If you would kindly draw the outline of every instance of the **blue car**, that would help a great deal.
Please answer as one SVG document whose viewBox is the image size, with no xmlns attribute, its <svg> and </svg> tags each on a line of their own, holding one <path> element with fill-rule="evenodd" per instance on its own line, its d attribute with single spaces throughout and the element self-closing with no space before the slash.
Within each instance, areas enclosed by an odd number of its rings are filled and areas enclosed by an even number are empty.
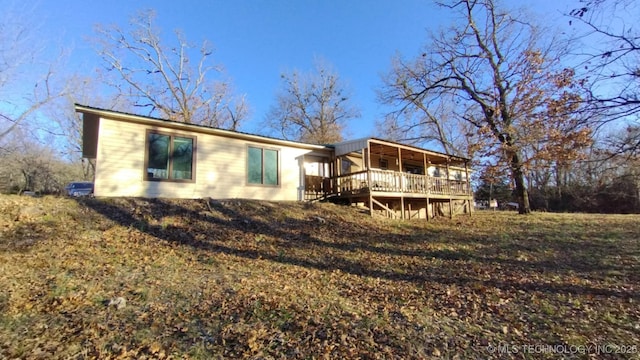
<svg viewBox="0 0 640 360">
<path fill-rule="evenodd" d="M 74 197 L 88 196 L 92 196 L 94 191 L 94 184 L 91 182 L 72 182 L 65 187 L 65 191 L 66 195 Z"/>
</svg>

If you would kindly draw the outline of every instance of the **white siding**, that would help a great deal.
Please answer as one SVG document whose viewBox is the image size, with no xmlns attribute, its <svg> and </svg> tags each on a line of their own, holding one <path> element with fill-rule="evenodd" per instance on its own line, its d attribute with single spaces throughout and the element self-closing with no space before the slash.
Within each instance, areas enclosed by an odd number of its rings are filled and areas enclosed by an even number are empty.
<svg viewBox="0 0 640 360">
<path fill-rule="evenodd" d="M 227 138 L 215 135 L 180 131 L 148 126 L 105 118 L 101 118 L 99 131 L 98 150 L 95 185 L 95 196 L 165 197 L 178 198 L 245 198 L 267 200 L 301 200 L 301 173 L 302 157 L 312 151 L 288 146 L 269 145 L 238 139 Z M 147 128 L 179 135 L 195 136 L 197 140 L 195 161 L 196 181 L 191 183 L 144 181 L 145 139 Z M 246 164 L 247 158 L 247 148 L 250 145 L 279 150 L 280 178 L 280 186 L 274 187 L 247 184 Z"/>
<path fill-rule="evenodd" d="M 465 170 L 457 167 L 449 167 L 449 180 L 466 180 L 466 174 Z M 447 170 L 445 166 L 429 166 L 426 173 L 430 176 L 435 176 L 443 178 L 447 178 L 446 174 Z"/>
</svg>

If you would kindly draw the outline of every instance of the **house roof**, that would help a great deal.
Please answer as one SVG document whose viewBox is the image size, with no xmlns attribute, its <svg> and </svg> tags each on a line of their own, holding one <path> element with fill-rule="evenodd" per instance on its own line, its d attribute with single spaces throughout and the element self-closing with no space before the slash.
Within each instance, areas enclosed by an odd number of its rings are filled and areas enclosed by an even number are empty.
<svg viewBox="0 0 640 360">
<path fill-rule="evenodd" d="M 160 124 L 165 127 L 188 131 L 198 132 L 265 143 L 315 150 L 335 150 L 338 156 L 363 149 L 371 142 L 384 146 L 389 146 L 400 147 L 406 150 L 429 154 L 437 157 L 446 158 L 457 160 L 462 162 L 469 161 L 467 158 L 449 155 L 440 152 L 424 149 L 419 147 L 373 137 L 369 137 L 346 141 L 334 144 L 319 145 L 281 139 L 232 130 L 228 130 L 202 125 L 185 123 L 147 116 L 138 115 L 130 113 L 99 108 L 79 104 L 75 104 L 75 111 L 85 114 L 92 114 L 118 120 L 151 125 L 156 125 Z"/>
<path fill-rule="evenodd" d="M 161 125 L 164 127 L 193 132 L 210 134 L 264 143 L 301 148 L 312 150 L 333 150 L 333 145 L 319 145 L 281 139 L 232 130 L 228 130 L 202 125 L 179 122 L 154 117 L 144 116 L 118 111 L 103 109 L 79 104 L 75 104 L 75 111 L 85 114 L 91 114 L 112 119 L 136 123 L 151 125 Z"/>
</svg>

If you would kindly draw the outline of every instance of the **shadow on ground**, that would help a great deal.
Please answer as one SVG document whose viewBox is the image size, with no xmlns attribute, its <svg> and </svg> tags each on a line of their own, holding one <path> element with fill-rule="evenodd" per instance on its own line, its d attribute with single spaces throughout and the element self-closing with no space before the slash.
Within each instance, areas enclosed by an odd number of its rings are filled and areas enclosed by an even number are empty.
<svg viewBox="0 0 640 360">
<path fill-rule="evenodd" d="M 517 239 L 494 239 L 486 234 L 471 235 L 464 227 L 433 230 L 423 226 L 400 225 L 405 231 L 392 232 L 386 231 L 370 218 L 350 208 L 329 210 L 337 205 L 315 205 L 295 203 L 273 203 L 239 200 L 221 201 L 199 200 L 127 199 L 80 199 L 80 203 L 123 227 L 132 227 L 162 241 L 183 246 L 189 246 L 213 256 L 217 253 L 232 255 L 248 259 L 265 259 L 270 261 L 324 271 L 338 270 L 353 275 L 423 284 L 429 282 L 487 287 L 513 291 L 533 291 L 627 298 L 639 298 L 638 291 L 602 286 L 595 281 L 590 285 L 570 283 L 562 280 L 563 276 L 571 275 L 583 279 L 598 278 L 604 272 L 617 273 L 637 281 L 637 275 L 622 264 L 605 263 L 601 254 L 602 247 L 595 238 L 592 242 L 582 242 L 578 248 L 575 244 L 528 237 L 525 232 Z"/>
</svg>

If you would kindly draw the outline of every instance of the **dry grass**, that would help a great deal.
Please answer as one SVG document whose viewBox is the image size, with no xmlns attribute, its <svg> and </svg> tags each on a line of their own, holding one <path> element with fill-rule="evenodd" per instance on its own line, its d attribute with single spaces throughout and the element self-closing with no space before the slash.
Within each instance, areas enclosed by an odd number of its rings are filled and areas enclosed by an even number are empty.
<svg viewBox="0 0 640 360">
<path fill-rule="evenodd" d="M 81 200 L 1 196 L 0 205 L 0 358 L 200 358 L 400 358 L 546 358 L 573 357 L 637 358 L 640 341 L 640 271 L 639 216 L 548 214 L 483 213 L 449 220 L 404 222 L 371 218 L 354 208 L 326 204 L 278 203 L 235 201 L 224 203 L 135 199 Z M 563 345 L 559 350 L 591 352 L 572 354 L 545 353 L 524 346 Z M 120 310 L 106 304 L 117 296 L 126 299 L 128 305 Z"/>
</svg>

